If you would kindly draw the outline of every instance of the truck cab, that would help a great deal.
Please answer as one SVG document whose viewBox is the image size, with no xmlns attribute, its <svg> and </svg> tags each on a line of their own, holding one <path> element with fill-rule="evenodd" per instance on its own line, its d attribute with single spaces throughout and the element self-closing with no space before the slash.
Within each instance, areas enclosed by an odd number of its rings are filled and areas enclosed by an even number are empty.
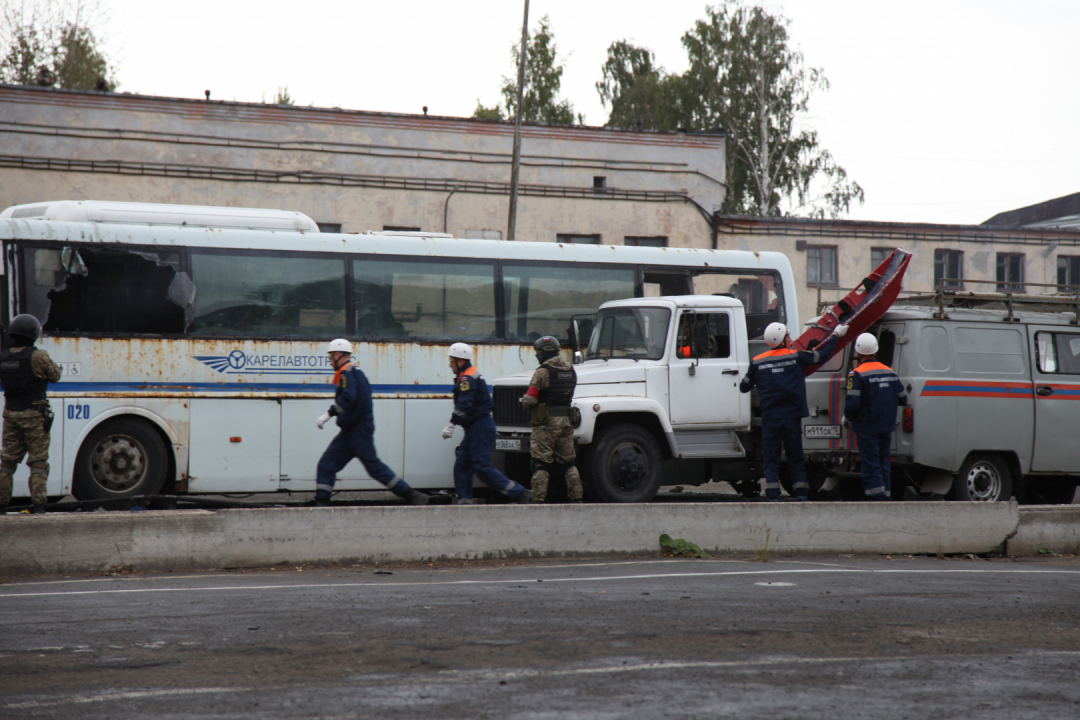
<svg viewBox="0 0 1080 720">
<path fill-rule="evenodd" d="M 577 465 L 587 489 L 595 499 L 612 502 L 646 502 L 653 497 L 666 477 L 683 484 L 706 482 L 718 473 L 713 464 L 747 457 L 741 434 L 751 430 L 751 396 L 740 392 L 739 383 L 749 367 L 750 353 L 743 303 L 729 296 L 684 296 L 628 299 L 606 303 L 600 307 L 588 337 L 574 344 L 577 382 L 573 403 L 582 417 L 574 436 L 579 448 Z M 529 453 L 529 414 L 521 404 L 533 370 L 498 379 L 492 382 L 497 430 L 496 451 L 512 455 Z"/>
</svg>

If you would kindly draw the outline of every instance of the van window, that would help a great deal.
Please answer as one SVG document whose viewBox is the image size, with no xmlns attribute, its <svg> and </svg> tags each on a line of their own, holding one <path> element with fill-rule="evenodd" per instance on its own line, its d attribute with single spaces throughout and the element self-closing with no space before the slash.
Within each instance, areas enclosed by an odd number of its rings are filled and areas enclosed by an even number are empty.
<svg viewBox="0 0 1080 720">
<path fill-rule="evenodd" d="M 896 334 L 892 330 L 886 329 L 882 329 L 879 334 L 878 338 L 879 342 L 879 349 L 877 356 L 879 362 L 895 370 L 894 359 L 896 340 Z"/>
<path fill-rule="evenodd" d="M 1054 337 L 1052 333 L 1041 332 L 1036 334 L 1036 350 L 1038 362 L 1038 368 L 1041 373 L 1057 373 L 1057 365 L 1056 354 L 1054 346 Z"/>
<path fill-rule="evenodd" d="M 951 366 L 950 357 L 950 348 L 947 334 L 945 328 L 940 326 L 928 326 L 921 329 L 920 336 L 919 351 L 918 355 L 920 368 L 925 371 L 934 372 L 941 372 L 949 370 Z"/>
<path fill-rule="evenodd" d="M 1021 375 L 1025 373 L 1025 346 L 1021 333 L 1014 329 L 1003 329 L 976 327 L 959 327 L 953 332 L 958 371 L 966 373 L 1012 375 Z"/>
<path fill-rule="evenodd" d="M 1037 350 L 1039 369 L 1041 373 L 1080 374 L 1080 335 L 1072 334 L 1040 332 L 1036 334 Z"/>
</svg>

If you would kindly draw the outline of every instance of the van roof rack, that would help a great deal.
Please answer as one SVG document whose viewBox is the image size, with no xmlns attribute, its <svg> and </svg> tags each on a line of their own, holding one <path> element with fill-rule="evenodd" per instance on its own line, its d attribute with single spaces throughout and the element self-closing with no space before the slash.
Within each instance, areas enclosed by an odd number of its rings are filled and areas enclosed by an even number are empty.
<svg viewBox="0 0 1080 720">
<path fill-rule="evenodd" d="M 1020 322 L 1015 316 L 1016 311 L 1055 313 L 1071 312 L 1074 316 L 1070 324 L 1080 325 L 1080 286 L 1034 283 L 1025 283 L 1032 286 L 1056 288 L 1060 291 L 1053 294 L 1012 293 L 1006 292 L 980 293 L 941 289 L 930 293 L 918 293 L 896 299 L 894 306 L 936 306 L 939 311 L 933 315 L 937 319 L 949 319 L 946 308 L 963 309 L 1007 310 L 1007 315 L 1001 319 L 1005 322 Z"/>
</svg>

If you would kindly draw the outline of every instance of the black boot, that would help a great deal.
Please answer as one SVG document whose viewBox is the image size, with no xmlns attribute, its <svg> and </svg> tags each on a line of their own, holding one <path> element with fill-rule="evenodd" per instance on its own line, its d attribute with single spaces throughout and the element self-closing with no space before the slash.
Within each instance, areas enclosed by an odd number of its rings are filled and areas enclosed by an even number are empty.
<svg viewBox="0 0 1080 720">
<path fill-rule="evenodd" d="M 0 505 L 0 515 L 3 515 L 7 513 L 8 505 L 6 504 L 2 504 L 4 505 Z"/>
<path fill-rule="evenodd" d="M 421 506 L 429 504 L 429 497 L 425 494 L 411 489 L 409 493 L 405 498 L 410 505 Z"/>
<path fill-rule="evenodd" d="M 32 504 L 31 514 L 45 514 L 47 511 L 45 504 Z"/>
</svg>

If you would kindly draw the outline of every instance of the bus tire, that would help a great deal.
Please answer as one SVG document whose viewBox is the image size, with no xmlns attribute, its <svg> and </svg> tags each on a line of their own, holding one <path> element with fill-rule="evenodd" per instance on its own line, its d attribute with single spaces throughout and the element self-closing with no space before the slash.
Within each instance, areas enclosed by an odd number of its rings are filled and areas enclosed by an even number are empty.
<svg viewBox="0 0 1080 720">
<path fill-rule="evenodd" d="M 973 453 L 967 459 L 955 476 L 952 487 L 953 499 L 961 501 L 981 501 L 985 502 L 1006 501 L 1012 496 L 1012 484 L 1011 475 L 1007 462 L 998 455 L 986 453 Z"/>
<path fill-rule="evenodd" d="M 103 500 L 157 494 L 164 485 L 168 463 L 166 447 L 159 433 L 143 420 L 117 419 L 102 424 L 90 432 L 79 449 L 74 469 L 72 494 L 79 500 Z"/>
<path fill-rule="evenodd" d="M 583 481 L 591 498 L 604 502 L 635 503 L 651 501 L 660 487 L 662 458 L 660 449 L 653 435 L 641 426 L 630 423 L 622 423 L 603 428 L 587 452 L 582 452 L 580 469 L 584 471 Z"/>
</svg>

